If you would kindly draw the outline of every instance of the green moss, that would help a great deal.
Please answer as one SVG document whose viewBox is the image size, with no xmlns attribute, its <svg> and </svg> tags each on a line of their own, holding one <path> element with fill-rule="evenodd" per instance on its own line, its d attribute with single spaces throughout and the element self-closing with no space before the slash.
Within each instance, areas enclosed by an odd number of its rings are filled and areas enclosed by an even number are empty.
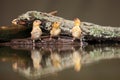
<svg viewBox="0 0 120 80">
<path fill-rule="evenodd" d="M 106 38 L 119 37 L 120 36 L 120 32 L 117 32 L 117 29 L 115 32 L 115 29 L 111 29 L 102 27 L 97 25 L 97 26 L 92 27 L 90 30 L 90 35 L 93 35 L 95 37 L 102 37 Z"/>
</svg>

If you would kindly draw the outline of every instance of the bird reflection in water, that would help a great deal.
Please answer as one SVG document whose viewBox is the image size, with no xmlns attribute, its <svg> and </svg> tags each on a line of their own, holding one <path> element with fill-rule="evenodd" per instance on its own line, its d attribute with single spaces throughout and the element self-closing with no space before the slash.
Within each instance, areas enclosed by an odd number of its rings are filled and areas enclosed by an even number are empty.
<svg viewBox="0 0 120 80">
<path fill-rule="evenodd" d="M 21 59 L 17 58 L 15 59 L 17 60 L 13 61 L 12 66 L 13 70 L 16 71 L 20 70 L 25 71 L 27 71 L 29 67 L 28 64 L 29 63 L 25 61 L 27 60 L 23 60 Z"/>
<path fill-rule="evenodd" d="M 74 66 L 74 70 L 78 72 L 79 70 L 80 72 L 81 66 L 81 58 L 80 51 L 78 51 L 74 49 L 73 52 L 73 60 Z"/>
<path fill-rule="evenodd" d="M 92 45 L 88 46 L 85 48 L 84 49 L 79 46 L 69 45 L 50 45 L 46 46 L 42 45 L 43 48 L 39 47 L 33 48 L 28 46 L 25 48 L 24 46 L 24 49 L 20 47 L 17 47 L 22 50 L 17 50 L 16 48 L 15 52 L 12 48 L 8 49 L 9 51 L 10 52 L 6 52 L 6 48 L 1 50 L 0 59 L 0 61 L 5 62 L 3 63 L 8 62 L 12 64 L 12 67 L 15 72 L 20 74 L 28 79 L 37 80 L 47 76 L 53 75 L 54 73 L 58 73 L 63 71 L 63 73 L 65 69 L 70 69 L 70 72 L 73 67 L 75 71 L 80 72 L 81 68 L 81 65 L 84 65 L 96 62 L 97 60 L 97 62 L 101 60 L 107 59 L 120 58 L 120 55 L 118 54 L 119 50 L 118 44 L 117 47 L 113 46 L 107 46 L 103 45 L 103 46 L 100 45 L 96 47 L 96 45 L 94 46 Z"/>
<path fill-rule="evenodd" d="M 13 63 L 13 65 L 12 65 L 14 70 L 17 71 L 22 74 L 28 78 L 30 78 L 30 76 L 34 78 L 35 76 L 35 78 L 43 76 L 50 74 L 56 73 L 65 69 L 74 67 L 74 70 L 78 72 L 79 70 L 80 72 L 81 66 L 81 54 L 82 52 L 79 46 L 78 47 L 74 47 L 73 49 L 73 47 L 69 45 L 70 46 L 61 46 L 60 48 L 54 47 L 55 48 L 49 47 L 37 48 L 33 48 L 30 52 L 31 54 L 29 60 L 20 60 L 20 59 Z"/>
<path fill-rule="evenodd" d="M 61 68 L 61 59 L 60 55 L 58 51 L 53 51 L 51 48 L 50 51 L 51 55 L 50 56 L 51 62 L 55 68 Z"/>
<path fill-rule="evenodd" d="M 19 69 L 18 68 L 17 62 L 16 62 L 12 64 L 13 69 L 15 70 Z"/>
<path fill-rule="evenodd" d="M 34 49 L 32 50 L 31 51 L 31 58 L 33 62 L 33 65 L 34 69 L 40 69 L 41 67 L 40 62 L 41 64 L 42 57 L 42 53 L 41 55 L 40 50 Z"/>
</svg>

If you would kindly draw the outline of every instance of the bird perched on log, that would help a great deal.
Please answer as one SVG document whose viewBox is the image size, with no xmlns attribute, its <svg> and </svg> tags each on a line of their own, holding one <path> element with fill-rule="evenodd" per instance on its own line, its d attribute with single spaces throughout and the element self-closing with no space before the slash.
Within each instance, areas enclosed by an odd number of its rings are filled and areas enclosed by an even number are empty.
<svg viewBox="0 0 120 80">
<path fill-rule="evenodd" d="M 35 20 L 33 23 L 33 27 L 31 33 L 31 38 L 33 41 L 33 45 L 35 45 L 35 40 L 41 40 L 42 31 L 40 27 L 41 21 L 39 20 Z"/>
<path fill-rule="evenodd" d="M 77 18 L 75 19 L 74 20 L 74 26 L 71 30 L 73 38 L 72 42 L 73 41 L 76 39 L 80 39 L 82 43 L 82 38 L 81 40 L 82 36 L 82 31 L 80 27 L 81 23 L 81 21 Z"/>
<path fill-rule="evenodd" d="M 50 41 L 52 37 L 58 37 L 58 39 L 60 39 L 59 35 L 61 31 L 60 27 L 60 23 L 59 22 L 55 22 L 52 24 L 52 28 L 50 32 Z"/>
</svg>

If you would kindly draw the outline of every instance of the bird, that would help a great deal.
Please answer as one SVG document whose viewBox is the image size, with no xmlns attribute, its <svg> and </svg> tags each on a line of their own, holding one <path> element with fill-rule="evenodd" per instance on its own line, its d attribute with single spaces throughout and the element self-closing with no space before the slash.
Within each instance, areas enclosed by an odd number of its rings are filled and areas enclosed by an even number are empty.
<svg viewBox="0 0 120 80">
<path fill-rule="evenodd" d="M 80 39 L 82 43 L 81 37 L 82 39 L 82 31 L 80 27 L 81 23 L 80 19 L 79 18 L 75 18 L 74 21 L 74 25 L 72 29 L 71 30 L 72 35 L 73 39 L 72 41 L 74 41 L 76 39 Z"/>
<path fill-rule="evenodd" d="M 33 25 L 31 33 L 31 38 L 34 45 L 35 45 L 35 40 L 41 40 L 42 31 L 40 27 L 41 21 L 39 20 L 35 20 L 33 23 Z"/>
<path fill-rule="evenodd" d="M 60 38 L 59 36 L 61 32 L 60 26 L 60 23 L 59 22 L 55 22 L 52 24 L 52 28 L 50 32 L 50 39 L 51 41 L 52 37 L 58 37 L 59 40 Z"/>
</svg>

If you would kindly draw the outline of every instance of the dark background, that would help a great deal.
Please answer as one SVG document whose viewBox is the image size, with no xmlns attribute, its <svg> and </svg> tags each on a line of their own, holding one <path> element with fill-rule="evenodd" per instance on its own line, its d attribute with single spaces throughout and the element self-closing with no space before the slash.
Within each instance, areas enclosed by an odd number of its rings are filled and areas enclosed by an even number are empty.
<svg viewBox="0 0 120 80">
<path fill-rule="evenodd" d="M 0 3 L 0 26 L 5 25 L 10 25 L 11 21 L 11 20 L 15 18 L 23 13 L 24 13 L 30 10 L 35 10 L 39 11 L 48 12 L 56 10 L 58 11 L 58 14 L 56 15 L 63 17 L 67 19 L 73 19 L 77 17 L 79 17 L 81 20 L 82 21 L 90 22 L 102 25 L 113 26 L 120 26 L 120 0 L 1 0 Z"/>
</svg>

